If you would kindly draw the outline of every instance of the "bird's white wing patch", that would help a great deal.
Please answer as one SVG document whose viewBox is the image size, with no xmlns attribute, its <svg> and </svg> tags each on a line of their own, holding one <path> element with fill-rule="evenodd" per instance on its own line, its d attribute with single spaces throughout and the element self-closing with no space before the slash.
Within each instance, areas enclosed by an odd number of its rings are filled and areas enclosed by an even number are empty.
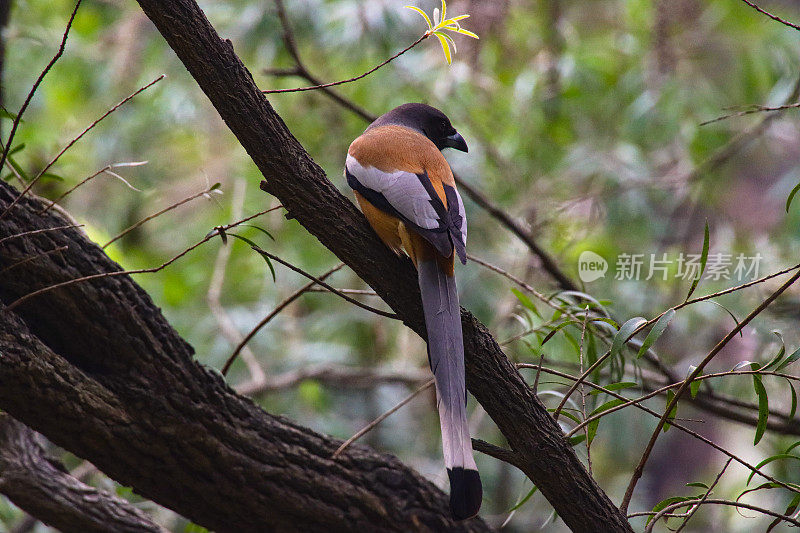
<svg viewBox="0 0 800 533">
<path fill-rule="evenodd" d="M 363 186 L 382 194 L 392 207 L 409 220 L 420 227 L 426 229 L 436 229 L 440 226 L 439 218 L 431 203 L 431 197 L 425 189 L 416 174 L 404 171 L 385 172 L 370 166 L 362 166 L 354 156 L 348 154 L 345 167 Z"/>
<path fill-rule="evenodd" d="M 458 212 L 461 216 L 461 234 L 462 240 L 465 246 L 467 241 L 467 219 L 465 213 L 465 209 L 463 201 L 460 195 L 456 189 L 456 195 L 458 202 Z"/>
</svg>

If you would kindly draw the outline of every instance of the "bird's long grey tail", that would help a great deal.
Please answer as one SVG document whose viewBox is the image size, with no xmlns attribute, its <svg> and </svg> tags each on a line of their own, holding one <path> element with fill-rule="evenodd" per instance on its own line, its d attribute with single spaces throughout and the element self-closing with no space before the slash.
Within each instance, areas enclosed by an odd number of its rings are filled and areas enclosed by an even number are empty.
<svg viewBox="0 0 800 533">
<path fill-rule="evenodd" d="M 481 505 L 482 487 L 474 459 L 467 421 L 463 338 L 458 297 L 455 278 L 444 273 L 435 260 L 419 261 L 418 268 L 419 282 L 428 336 L 428 353 L 430 366 L 434 374 L 442 436 L 444 458 L 450 482 L 450 508 L 455 519 L 462 520 L 476 515 Z"/>
</svg>

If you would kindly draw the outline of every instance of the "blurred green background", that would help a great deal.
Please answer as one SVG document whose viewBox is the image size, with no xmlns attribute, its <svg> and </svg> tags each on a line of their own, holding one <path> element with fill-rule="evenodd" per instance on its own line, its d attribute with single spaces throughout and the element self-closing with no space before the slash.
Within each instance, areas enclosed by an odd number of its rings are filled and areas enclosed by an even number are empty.
<svg viewBox="0 0 800 533">
<path fill-rule="evenodd" d="M 700 254 L 707 219 L 711 253 L 762 255 L 758 276 L 796 264 L 800 247 L 800 203 L 784 211 L 787 196 L 800 179 L 800 132 L 796 109 L 773 115 L 757 113 L 700 127 L 700 123 L 753 104 L 778 105 L 791 100 L 800 75 L 799 34 L 734 0 L 451 1 L 448 14 L 472 14 L 463 26 L 481 35 L 478 42 L 457 35 L 458 52 L 449 68 L 436 41 L 428 40 L 367 78 L 336 90 L 375 115 L 407 101 L 423 101 L 444 110 L 468 142 L 471 152 L 446 154 L 455 171 L 530 231 L 569 276 L 578 281 L 578 255 L 590 249 L 610 263 L 605 277 L 585 284 L 584 291 L 603 301 L 616 318 L 651 317 L 683 300 L 691 282 L 676 276 L 678 254 Z M 160 35 L 134 2 L 87 0 L 80 8 L 64 55 L 44 80 L 17 133 L 13 158 L 22 173 L 32 177 L 73 137 L 114 104 L 163 73 L 168 77 L 120 108 L 68 151 L 34 190 L 52 199 L 108 164 L 148 160 L 147 165 L 115 168 L 138 192 L 108 174 L 96 177 L 61 202 L 101 245 L 135 222 L 218 182 L 222 193 L 202 196 L 147 223 L 106 249 L 126 269 L 155 267 L 201 239 L 215 226 L 279 204 L 258 188 L 260 174 Z M 248 388 L 264 409 L 344 439 L 408 394 L 426 374 L 425 344 L 405 327 L 321 292 L 305 294 L 268 324 L 247 346 L 268 382 L 302 368 L 352 368 L 409 378 L 409 384 L 316 378 L 257 391 L 259 373 L 239 359 L 228 376 L 231 385 Z M 244 334 L 306 280 L 277 264 L 275 283 L 263 260 L 241 241 L 210 241 L 161 272 L 135 276 L 205 364 L 219 369 L 237 344 L 222 332 L 226 325 Z M 421 18 L 396 1 L 285 0 L 297 44 L 308 70 L 327 82 L 358 75 L 413 42 L 425 30 Z M 228 38 L 262 89 L 309 85 L 300 77 L 271 75 L 263 69 L 292 68 L 273 1 L 200 2 L 221 37 Z M 14 113 L 58 45 L 73 3 L 68 1 L 14 0 L 6 38 L 3 104 Z M 341 190 L 351 197 L 341 174 L 346 149 L 367 123 L 319 92 L 270 95 L 269 99 L 293 133 Z M 668 496 L 697 494 L 687 482 L 712 482 L 726 458 L 674 429 L 661 438 L 629 511 L 644 511 Z M 422 395 L 366 436 L 364 442 L 399 457 L 446 490 L 433 393 Z M 486 494 L 481 516 L 506 531 L 566 531 L 540 494 L 510 511 L 531 489 L 530 481 L 510 466 L 478 454 Z M 603 420 L 590 450 L 594 476 L 615 502 L 619 502 L 656 420 L 630 407 Z M 502 341 L 543 323 L 513 295 L 511 281 L 472 262 L 457 270 L 463 303 Z M 681 310 L 656 347 L 661 359 L 683 377 L 735 324 L 725 309 L 704 302 Z M 470 251 L 550 295 L 558 288 L 526 246 L 466 197 Z M 799 344 L 800 290 L 792 289 L 723 350 L 707 370 L 726 371 L 742 360 L 766 361 L 778 350 L 776 328 L 792 352 Z M 273 234 L 274 242 L 252 227 L 240 233 L 317 276 L 339 260 L 278 209 L 253 222 Z M 686 424 L 753 463 L 782 451 L 798 438 L 770 433 L 754 448 L 753 428 L 680 405 L 679 416 L 695 420 Z M 701 509 L 684 531 L 747 531 L 767 527 L 768 519 L 717 506 Z M 569 326 L 545 344 L 546 361 L 577 374 L 579 327 Z M 87 480 L 133 499 L 172 531 L 193 530 L 186 521 L 94 473 Z M 773 280 L 717 300 L 741 319 L 779 284 Z M 713 389 L 754 404 L 756 398 L 749 376 L 714 380 Z M 714 495 L 734 499 L 745 487 L 748 470 L 732 464 Z M 473 435 L 502 446 L 503 440 L 490 419 L 471 400 Z M 641 279 L 615 279 L 619 254 L 645 254 Z M 533 334 L 504 347 L 517 362 L 538 362 L 537 338 Z M 786 381 L 765 377 L 771 408 L 787 413 L 791 397 Z M 791 495 L 775 489 L 744 497 L 783 513 Z M 538 386 L 543 402 L 555 407 L 565 383 L 543 375 Z M 651 254 L 671 258 L 668 279 L 645 279 Z M 796 461 L 777 461 L 767 469 L 784 481 L 800 481 Z M 765 1 L 764 7 L 798 22 L 800 7 L 795 1 Z M 337 288 L 368 289 L 347 267 L 329 278 Z M 0 518 L 9 530 L 23 518 L 21 512 L 3 499 Z M 697 296 L 748 280 L 702 279 Z M 377 297 L 359 295 L 367 304 L 382 306 Z M 418 5 L 430 13 L 438 3 L 425 0 Z M 663 412 L 663 396 L 647 404 Z M 586 400 L 595 406 L 608 398 L 593 395 Z M 536 302 L 546 321 L 553 311 Z M 636 359 L 627 353 L 630 379 Z M 1 120 L 4 140 L 12 122 Z M 575 449 L 586 460 L 585 442 Z M 81 460 L 64 454 L 70 467 Z"/>
</svg>

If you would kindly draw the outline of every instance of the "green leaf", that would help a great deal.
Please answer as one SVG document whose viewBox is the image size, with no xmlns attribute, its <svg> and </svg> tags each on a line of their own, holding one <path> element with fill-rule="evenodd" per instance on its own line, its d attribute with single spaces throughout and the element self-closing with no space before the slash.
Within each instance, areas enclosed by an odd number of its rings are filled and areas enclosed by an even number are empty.
<svg viewBox="0 0 800 533">
<path fill-rule="evenodd" d="M 790 419 L 794 418 L 797 408 L 797 395 L 794 387 L 792 382 L 787 379 L 790 388 L 791 394 L 791 407 L 789 415 Z"/>
<path fill-rule="evenodd" d="M 696 378 L 702 375 L 702 372 L 692 380 L 690 384 L 690 393 L 692 398 L 696 398 L 700 388 L 702 381 Z M 691 375 L 695 371 L 697 367 L 691 364 L 687 371 L 687 377 Z"/>
<path fill-rule="evenodd" d="M 6 156 L 10 156 L 24 149 L 26 145 L 27 144 L 23 143 L 11 148 Z"/>
<path fill-rule="evenodd" d="M 452 62 L 451 52 L 449 46 L 449 44 L 443 33 L 438 32 L 433 32 L 433 35 L 437 37 L 440 42 L 445 58 L 449 66 Z"/>
<path fill-rule="evenodd" d="M 709 488 L 710 487 L 706 484 L 701 482 L 691 482 L 686 484 L 687 487 L 695 487 L 702 488 L 708 490 Z"/>
<path fill-rule="evenodd" d="M 21 166 L 11 157 L 7 157 L 6 161 L 13 167 L 16 173 L 20 175 L 24 181 L 30 181 L 30 178 Z"/>
<path fill-rule="evenodd" d="M 780 332 L 776 330 L 773 330 L 773 334 L 777 336 L 780 342 L 781 346 L 778 352 L 767 364 L 762 367 L 762 370 L 767 370 L 772 366 L 779 363 L 784 355 L 786 350 L 784 341 L 782 336 Z"/>
<path fill-rule="evenodd" d="M 792 190 L 789 195 L 786 202 L 785 209 L 788 214 L 792 202 L 798 191 L 800 191 L 800 183 L 798 183 Z"/>
<path fill-rule="evenodd" d="M 262 257 L 266 262 L 269 268 L 274 282 L 276 282 L 276 273 L 274 267 L 270 258 L 259 247 L 255 245 L 251 245 L 251 248 L 262 256 Z"/>
<path fill-rule="evenodd" d="M 429 29 L 433 28 L 432 22 L 428 16 L 423 10 L 418 7 L 414 6 L 404 6 L 405 8 L 413 10 L 420 14 L 425 20 Z"/>
<path fill-rule="evenodd" d="M 242 223 L 244 224 L 239 224 L 239 226 L 244 226 L 256 229 L 264 234 L 272 240 L 275 241 L 274 237 L 271 233 L 264 229 L 258 226 L 250 224 Z"/>
<path fill-rule="evenodd" d="M 582 442 L 586 439 L 586 435 L 585 434 L 582 434 L 578 435 L 574 435 L 576 436 L 569 437 L 569 444 L 574 447 Z"/>
<path fill-rule="evenodd" d="M 534 494 L 537 490 L 537 487 L 534 485 L 530 491 L 516 504 L 508 511 L 509 513 L 518 509 L 528 501 Z"/>
<path fill-rule="evenodd" d="M 781 363 L 776 367 L 775 371 L 778 372 L 782 370 L 799 359 L 800 359 L 800 348 L 798 348 Z"/>
<path fill-rule="evenodd" d="M 639 384 L 635 382 L 618 382 L 603 386 L 605 389 L 611 391 L 615 391 L 624 389 L 628 388 L 639 387 Z M 606 392 L 604 391 L 598 390 L 593 390 L 588 394 L 593 395 L 598 395 Z"/>
<path fill-rule="evenodd" d="M 209 531 L 205 528 L 196 524 L 190 522 L 186 525 L 184 529 L 184 533 L 209 533 Z"/>
<path fill-rule="evenodd" d="M 800 456 L 788 454 L 777 454 L 763 460 L 756 465 L 755 469 L 758 470 L 764 466 L 777 460 L 792 459 L 800 461 Z M 748 477 L 746 485 L 748 485 L 754 476 L 756 471 L 751 471 Z"/>
<path fill-rule="evenodd" d="M 797 441 L 786 449 L 784 453 L 787 454 L 788 454 L 795 448 L 799 446 L 800 446 L 800 441 Z"/>
<path fill-rule="evenodd" d="M 759 410 L 755 436 L 754 441 L 754 445 L 757 445 L 765 432 L 769 414 L 768 407 L 768 398 L 766 390 L 763 385 L 760 375 L 753 375 L 753 385 L 758 398 L 758 406 Z"/>
<path fill-rule="evenodd" d="M 697 499 L 693 496 L 688 497 L 670 497 L 663 500 L 655 505 L 651 510 L 656 513 L 667 507 L 672 504 L 687 501 Z M 651 521 L 654 515 L 649 515 L 646 523 L 647 525 Z"/>
<path fill-rule="evenodd" d="M 538 317 L 543 320 L 544 320 L 542 316 L 530 298 L 519 290 L 515 288 L 511 288 L 511 292 L 515 295 L 522 305 L 534 313 Z"/>
<path fill-rule="evenodd" d="M 613 359 L 616 355 L 620 353 L 621 349 L 624 344 L 633 333 L 637 329 L 643 324 L 647 322 L 643 317 L 634 317 L 625 322 L 620 328 L 613 339 L 610 351 L 610 357 Z"/>
<path fill-rule="evenodd" d="M 555 326 L 549 326 L 553 328 L 543 339 L 542 344 L 543 345 L 551 339 L 558 331 L 571 324 L 582 324 L 575 320 L 567 320 L 562 322 Z"/>
<path fill-rule="evenodd" d="M 599 428 L 599 419 L 591 422 L 587 425 L 587 430 L 588 442 L 590 446 L 593 441 Z"/>
<path fill-rule="evenodd" d="M 564 416 L 568 418 L 578 424 L 582 423 L 582 421 L 574 414 L 565 409 L 562 409 L 561 413 L 560 411 L 560 416 Z M 548 408 L 547 410 L 552 413 L 555 412 L 555 408 Z"/>
<path fill-rule="evenodd" d="M 675 311 L 672 307 L 662 315 L 656 322 L 646 337 L 637 355 L 637 359 L 642 357 L 665 331 L 674 317 L 675 315 Z"/>
<path fill-rule="evenodd" d="M 701 267 L 700 272 L 693 281 L 685 300 L 688 301 L 696 288 L 705 270 L 708 257 L 710 237 L 709 230 L 708 221 L 706 220 L 704 232 L 704 238 L 701 256 Z"/>
<path fill-rule="evenodd" d="M 761 367 L 758 363 L 747 360 L 743 360 L 738 363 L 732 368 L 731 372 L 735 372 L 745 367 L 749 366 L 753 370 L 757 370 Z"/>
<path fill-rule="evenodd" d="M 624 403 L 627 401 L 619 398 L 615 398 L 604 403 L 593 410 L 589 415 L 589 417 L 594 416 L 614 407 Z"/>
<path fill-rule="evenodd" d="M 707 300 L 708 302 L 713 304 L 721 308 L 729 314 L 735 323 L 738 328 L 740 323 L 732 311 L 725 306 L 715 301 L 711 300 Z M 739 333 L 740 337 L 743 337 L 742 328 L 740 328 Z"/>
</svg>

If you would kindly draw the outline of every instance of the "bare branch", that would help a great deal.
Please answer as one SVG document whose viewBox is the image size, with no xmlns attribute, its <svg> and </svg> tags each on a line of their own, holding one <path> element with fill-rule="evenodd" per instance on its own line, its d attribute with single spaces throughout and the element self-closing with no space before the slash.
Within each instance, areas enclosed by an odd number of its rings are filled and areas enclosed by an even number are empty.
<svg viewBox="0 0 800 533">
<path fill-rule="evenodd" d="M 312 281 L 303 286 L 281 302 L 244 337 L 239 343 L 226 361 L 221 370 L 222 375 L 227 375 L 227 373 L 240 352 L 245 349 L 246 345 L 255 335 L 259 331 L 290 304 L 316 284 L 321 282 L 335 272 L 342 268 L 345 264 L 341 263 L 328 271 L 318 278 L 309 275 L 306 277 L 311 277 Z"/>
<path fill-rule="evenodd" d="M 353 389 L 361 389 L 393 384 L 399 384 L 409 386 L 416 386 L 430 379 L 430 371 L 426 369 L 396 370 L 384 370 L 368 368 L 360 368 L 327 364 L 305 366 L 298 369 L 267 377 L 261 385 L 256 387 L 251 383 L 235 386 L 238 393 L 245 395 L 252 396 L 268 392 L 283 390 L 296 386 L 306 380 L 312 380 L 332 386 Z"/>
<path fill-rule="evenodd" d="M 101 246 L 104 250 L 108 246 L 149 221 L 154 219 L 172 210 L 200 197 L 206 197 L 210 194 L 218 190 L 219 184 L 214 184 L 204 190 L 189 196 L 162 209 L 155 213 L 144 218 L 130 226 Z"/>
<path fill-rule="evenodd" d="M 394 406 L 379 416 L 341 444 L 333 454 L 331 458 L 335 459 L 354 442 L 373 429 L 379 424 L 424 391 L 431 387 L 434 383 L 434 379 L 429 379 L 426 383 L 415 390 Z"/>
<path fill-rule="evenodd" d="M 256 247 L 254 249 L 260 254 L 269 258 L 306 277 L 316 284 L 339 296 L 350 303 L 378 315 L 397 320 L 401 319 L 394 313 L 385 311 L 369 306 L 358 301 L 337 290 L 320 279 L 313 276 L 285 260 L 260 248 Z"/>
<path fill-rule="evenodd" d="M 790 22 L 770 13 L 765 10 L 749 0 L 741 0 L 746 4 L 754 9 L 772 19 L 796 30 L 800 30 L 800 26 L 791 22 Z"/>
</svg>

